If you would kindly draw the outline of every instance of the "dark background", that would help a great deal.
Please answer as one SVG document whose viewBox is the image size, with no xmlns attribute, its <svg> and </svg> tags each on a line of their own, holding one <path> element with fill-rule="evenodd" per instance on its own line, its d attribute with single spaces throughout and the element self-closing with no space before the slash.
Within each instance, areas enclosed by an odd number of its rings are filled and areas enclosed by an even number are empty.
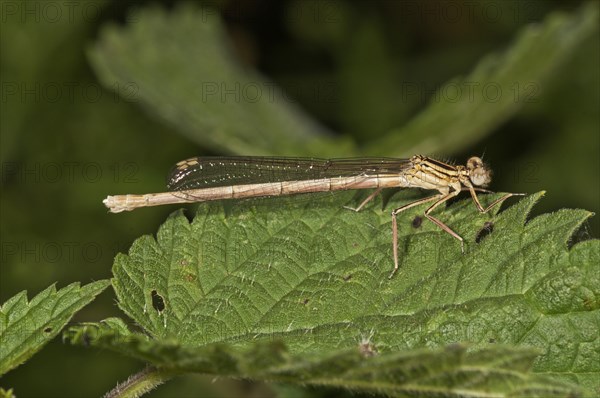
<svg viewBox="0 0 600 398">
<path fill-rule="evenodd" d="M 199 146 L 164 124 L 134 101 L 127 101 L 99 83 L 85 53 L 108 21 L 125 25 L 132 6 L 146 7 L 147 1 L 89 1 L 102 11 L 97 16 L 84 18 L 76 7 L 72 18 L 49 19 L 43 12 L 44 4 L 65 2 L 2 1 L 1 69 L 2 77 L 1 147 L 2 165 L 0 303 L 24 289 L 30 298 L 54 282 L 59 288 L 77 280 L 83 283 L 112 277 L 110 270 L 115 253 L 126 251 L 133 240 L 143 234 L 154 233 L 174 207 L 157 208 L 121 215 L 108 215 L 101 201 L 106 195 L 119 192 L 143 193 L 163 190 L 166 172 L 176 161 L 193 155 L 218 154 L 214 149 Z M 234 51 L 241 63 L 259 70 L 290 93 L 300 106 L 337 134 L 348 137 L 359 147 L 403 124 L 426 106 L 436 88 L 453 77 L 468 74 L 484 55 L 507 48 L 523 26 L 540 21 L 553 11 L 574 12 L 583 2 L 574 1 L 458 1 L 446 2 L 386 1 L 314 2 L 315 18 L 299 20 L 293 17 L 297 1 L 259 0 L 211 2 L 221 10 Z M 502 123 L 484 139 L 444 155 L 462 162 L 469 156 L 483 153 L 496 172 L 492 190 L 524 192 L 548 191 L 536 209 L 536 214 L 566 207 L 599 211 L 599 132 L 600 79 L 599 41 L 597 34 L 578 47 L 538 89 L 538 95 L 509 120 Z M 3 388 L 13 387 L 17 396 L 99 396 L 144 365 L 112 353 L 64 345 L 57 338 L 29 361 L 2 378 Z M 187 375 L 159 388 L 151 396 L 272 396 L 276 391 L 295 396 L 324 396 L 326 392 L 306 391 Z M 95 321 L 120 314 L 110 288 L 71 321 Z M 599 220 L 592 217 L 573 239 L 598 238 Z M 456 8 L 473 14 L 456 20 L 443 13 Z M 504 18 L 491 18 L 483 10 L 503 9 Z M 62 88 L 60 95 L 51 97 L 42 93 L 55 85 Z M 169 9 L 178 6 L 176 1 L 154 1 Z M 407 82 L 418 88 L 415 94 L 406 95 Z M 335 23 L 325 23 L 333 10 L 336 16 Z M 94 100 L 84 94 L 94 89 Z M 63 88 L 73 87 L 72 96 Z M 16 6 L 17 14 L 6 12 Z"/>
</svg>

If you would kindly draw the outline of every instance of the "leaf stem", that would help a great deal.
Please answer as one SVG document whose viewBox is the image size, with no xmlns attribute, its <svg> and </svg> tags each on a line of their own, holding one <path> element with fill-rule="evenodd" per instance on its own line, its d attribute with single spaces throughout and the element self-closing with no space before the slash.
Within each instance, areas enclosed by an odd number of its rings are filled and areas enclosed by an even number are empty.
<svg viewBox="0 0 600 398">
<path fill-rule="evenodd" d="M 171 369 L 160 369 L 153 366 L 149 366 L 143 370 L 131 376 L 125 381 L 119 384 L 110 391 L 105 394 L 103 398 L 137 398 L 152 390 L 165 382 L 182 373 L 183 372 Z"/>
</svg>

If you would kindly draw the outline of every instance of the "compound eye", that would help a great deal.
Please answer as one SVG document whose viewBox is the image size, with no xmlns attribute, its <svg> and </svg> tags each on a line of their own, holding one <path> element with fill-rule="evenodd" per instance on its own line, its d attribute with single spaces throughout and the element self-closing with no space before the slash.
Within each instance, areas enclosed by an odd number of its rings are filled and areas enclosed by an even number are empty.
<svg viewBox="0 0 600 398">
<path fill-rule="evenodd" d="M 485 167 L 481 158 L 477 157 L 471 157 L 467 162 L 467 170 L 469 170 L 470 178 L 471 182 L 476 186 L 485 187 L 491 182 L 491 170 Z"/>
<path fill-rule="evenodd" d="M 478 168 L 483 167 L 483 162 L 481 158 L 477 157 L 474 156 L 474 157 L 469 158 L 467 162 L 467 168 L 471 170 L 477 169 Z"/>
<path fill-rule="evenodd" d="M 483 170 L 482 171 L 482 172 L 472 175 L 470 179 L 475 186 L 485 187 L 486 186 L 491 182 L 491 177 L 488 173 Z"/>
</svg>

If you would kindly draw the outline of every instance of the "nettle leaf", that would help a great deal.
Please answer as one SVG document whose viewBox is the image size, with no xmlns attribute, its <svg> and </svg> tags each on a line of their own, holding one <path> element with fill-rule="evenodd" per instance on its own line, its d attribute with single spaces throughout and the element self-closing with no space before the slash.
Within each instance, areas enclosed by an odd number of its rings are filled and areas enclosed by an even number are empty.
<svg viewBox="0 0 600 398">
<path fill-rule="evenodd" d="M 396 396 L 455 396 L 460 391 L 461 396 L 525 396 L 532 397 L 567 396 L 577 391 L 572 387 L 528 372 L 538 352 L 530 348 L 518 348 L 495 345 L 469 351 L 464 345 L 456 344 L 434 349 L 420 349 L 378 354 L 371 343 L 364 341 L 352 348 L 300 355 L 291 353 L 281 341 L 264 341 L 252 343 L 243 349 L 237 349 L 225 344 L 212 344 L 196 347 L 184 346 L 173 340 L 154 340 L 145 335 L 130 332 L 126 325 L 119 319 L 112 318 L 96 324 L 87 324 L 70 328 L 64 335 L 71 343 L 90 345 L 115 350 L 152 363 L 164 370 L 155 370 L 154 379 L 164 379 L 182 372 L 195 372 L 270 381 L 332 387 Z"/>
<path fill-rule="evenodd" d="M 77 283 L 71 284 L 57 291 L 54 285 L 47 288 L 28 302 L 26 290 L 21 292 L 7 300 L 0 308 L 0 375 L 1 375 L 16 367 L 32 356 L 59 333 L 76 312 L 89 303 L 109 285 L 109 281 L 104 280 L 91 283 L 82 287 Z"/>
<path fill-rule="evenodd" d="M 185 3 L 168 12 L 156 7 L 142 8 L 129 19 L 133 22 L 124 27 L 107 26 L 102 29 L 99 41 L 89 50 L 90 60 L 101 81 L 128 100 L 138 102 L 201 146 L 214 151 L 247 155 L 306 155 L 326 157 L 358 155 L 358 149 L 347 140 L 332 137 L 325 128 L 306 115 L 290 96 L 265 77 L 241 64 L 234 56 L 217 11 L 207 6 Z M 546 83 L 556 71 L 588 37 L 598 33 L 598 3 L 588 1 L 575 13 L 553 12 L 541 22 L 526 26 L 505 51 L 493 53 L 483 58 L 467 76 L 458 76 L 444 84 L 432 97 L 428 106 L 404 126 L 392 129 L 381 139 L 374 140 L 363 148 L 363 153 L 398 157 L 409 156 L 419 153 L 450 153 L 462 150 L 477 141 L 514 116 L 525 104 L 537 101 Z M 364 80 L 370 82 L 378 77 L 370 76 Z M 410 89 L 418 89 L 408 82 Z"/>
<path fill-rule="evenodd" d="M 415 153 L 450 153 L 463 149 L 476 142 L 512 117 L 525 105 L 538 101 L 538 97 L 543 94 L 547 81 L 562 78 L 555 72 L 565 61 L 571 58 L 574 51 L 590 37 L 598 34 L 599 2 L 586 2 L 574 13 L 555 12 L 550 14 L 540 23 L 529 24 L 520 30 L 516 38 L 504 52 L 497 52 L 484 57 L 468 75 L 457 77 L 446 83 L 433 95 L 428 106 L 401 128 L 393 129 L 383 139 L 372 141 L 366 149 L 366 153 L 399 156 L 409 156 Z M 391 148 L 405 148 L 402 152 L 390 151 Z"/>
<path fill-rule="evenodd" d="M 89 53 L 91 62 L 103 83 L 128 99 L 137 102 L 150 109 L 151 113 L 161 118 L 201 146 L 228 153 L 289 155 L 321 151 L 322 155 L 334 153 L 342 143 L 338 140 L 334 141 L 330 132 L 302 111 L 291 97 L 282 91 L 277 85 L 255 71 L 243 66 L 236 60 L 217 10 L 207 5 L 198 5 L 191 2 L 178 5 L 171 13 L 156 6 L 141 8 L 129 18 L 134 22 L 124 28 L 109 24 L 103 28 L 100 39 Z"/>
<path fill-rule="evenodd" d="M 400 269 L 392 279 L 387 278 L 393 266 L 390 210 L 415 199 L 414 192 L 402 191 L 382 210 L 381 200 L 357 213 L 344 208 L 360 202 L 348 192 L 307 202 L 272 199 L 252 203 L 201 204 L 192 223 L 180 211 L 173 213 L 159 229 L 156 239 L 146 235 L 135 241 L 128 255 L 120 254 L 115 258 L 113 284 L 121 308 L 157 341 L 172 340 L 183 346 L 195 348 L 218 342 L 246 348 L 256 343 L 281 340 L 292 355 L 324 355 L 369 341 L 379 354 L 423 348 L 439 348 L 461 342 L 480 350 L 494 343 L 535 348 L 542 353 L 533 363 L 533 370 L 592 389 L 598 384 L 598 337 L 600 285 L 596 268 L 600 257 L 597 239 L 566 247 L 571 235 L 591 213 L 583 210 L 563 210 L 526 221 L 528 212 L 543 193 L 530 195 L 499 214 L 479 214 L 470 200 L 460 201 L 433 213 L 465 238 L 466 254 L 462 254 L 458 242 L 426 219 L 416 223 L 424 210 L 418 207 L 401 214 L 399 224 Z M 484 205 L 499 196 L 482 194 Z"/>
<path fill-rule="evenodd" d="M 14 394 L 12 389 L 5 390 L 4 388 L 0 387 L 0 398 L 16 398 L 16 396 Z"/>
</svg>

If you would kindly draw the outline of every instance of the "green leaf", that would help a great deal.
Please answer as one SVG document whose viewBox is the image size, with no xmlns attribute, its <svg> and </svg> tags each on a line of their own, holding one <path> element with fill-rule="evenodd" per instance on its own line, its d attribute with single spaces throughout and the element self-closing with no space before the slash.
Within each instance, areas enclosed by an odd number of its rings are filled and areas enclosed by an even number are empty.
<svg viewBox="0 0 600 398">
<path fill-rule="evenodd" d="M 555 72 L 585 40 L 598 32 L 599 2 L 587 2 L 573 15 L 560 12 L 550 14 L 542 23 L 529 25 L 522 30 L 513 44 L 503 53 L 492 54 L 482 59 L 469 75 L 455 78 L 441 87 L 432 98 L 428 107 L 404 126 L 393 130 L 380 140 L 373 141 L 367 149 L 367 153 L 398 156 L 406 156 L 418 153 L 453 153 L 476 142 L 512 117 L 527 103 L 535 102 L 542 93 L 549 78 L 561 78 Z"/>
<path fill-rule="evenodd" d="M 399 220 L 400 269 L 391 280 L 387 278 L 392 268 L 390 210 L 415 199 L 410 191 L 403 191 L 382 210 L 381 201 L 357 213 L 343 208 L 360 203 L 349 192 L 304 203 L 270 200 L 224 207 L 215 203 L 202 205 L 191 224 L 180 211 L 173 214 L 159 230 L 156 239 L 145 235 L 134 242 L 128 255 L 120 254 L 115 258 L 113 284 L 121 308 L 155 340 L 174 339 L 184 347 L 198 347 L 217 342 L 243 346 L 280 338 L 292 355 L 321 354 L 356 346 L 361 340 L 370 340 L 380 354 L 464 342 L 482 349 L 493 343 L 537 348 L 543 353 L 534 363 L 534 372 L 547 373 L 593 390 L 598 378 L 597 361 L 592 360 L 599 350 L 598 334 L 600 285 L 595 267 L 600 257 L 598 240 L 580 243 L 567 251 L 568 237 L 592 214 L 582 210 L 563 210 L 526 221 L 527 215 L 542 193 L 529 196 L 500 214 L 479 214 L 468 199 L 433 213 L 466 239 L 466 254 L 462 254 L 458 242 L 426 219 L 417 229 L 412 220 L 424 210 L 418 207 L 403 213 Z M 483 239 L 480 233 L 488 221 L 493 223 L 493 231 Z M 481 197 L 488 204 L 497 196 Z"/>
<path fill-rule="evenodd" d="M 333 152 L 333 141 L 326 130 L 299 109 L 292 98 L 283 93 L 275 84 L 256 72 L 242 66 L 234 58 L 217 10 L 187 2 L 170 13 L 155 7 L 142 9 L 130 18 L 136 22 L 123 29 L 109 25 L 103 29 L 100 40 L 90 52 L 90 59 L 99 77 L 107 87 L 134 83 L 137 89 L 136 96 L 143 105 L 203 147 L 231 153 L 256 154 L 297 154 L 300 148 L 325 150 L 324 146 L 329 146 L 329 153 Z M 334 144 L 339 149 L 340 141 Z"/>
<path fill-rule="evenodd" d="M 4 388 L 0 387 L 0 398 L 16 398 L 14 394 L 12 389 L 5 390 Z"/>
<path fill-rule="evenodd" d="M 377 356 L 368 342 L 361 342 L 351 348 L 310 355 L 293 354 L 279 341 L 266 341 L 254 343 L 241 350 L 222 344 L 213 344 L 197 347 L 182 346 L 175 341 L 165 341 L 153 340 L 144 335 L 130 332 L 122 321 L 112 318 L 98 324 L 89 324 L 71 328 L 65 332 L 65 338 L 75 344 L 92 345 L 125 353 L 166 369 L 174 376 L 178 372 L 193 372 L 307 385 L 334 387 L 393 396 L 455 396 L 448 391 L 461 391 L 462 396 L 479 396 L 490 394 L 501 396 L 564 396 L 576 392 L 575 388 L 527 372 L 537 354 L 533 349 L 519 349 L 497 345 L 481 349 L 469 350 L 464 346 L 456 344 L 442 348 L 413 350 L 402 352 L 389 352 Z"/>
<path fill-rule="evenodd" d="M 82 287 L 77 283 L 73 283 L 57 291 L 54 285 L 50 286 L 28 302 L 26 291 L 22 291 L 5 302 L 0 308 L 0 375 L 4 374 L 22 363 L 32 356 L 59 333 L 76 312 L 89 303 L 109 285 L 109 281 L 104 280 L 94 282 Z"/>
<path fill-rule="evenodd" d="M 138 90 L 135 99 L 201 146 L 215 151 L 248 155 L 281 155 L 344 156 L 357 155 L 358 151 L 350 142 L 332 138 L 325 129 L 303 113 L 292 98 L 263 76 L 241 65 L 234 57 L 216 10 L 206 7 L 185 4 L 168 13 L 157 8 L 146 8 L 131 17 L 134 22 L 123 28 L 109 26 L 103 29 L 99 40 L 90 52 L 90 59 L 99 77 L 107 87 L 127 87 L 133 83 Z M 492 54 L 482 59 L 467 76 L 455 78 L 443 85 L 432 98 L 429 106 L 404 126 L 392 129 L 378 140 L 372 140 L 362 152 L 390 156 L 405 156 L 417 153 L 454 153 L 476 142 L 515 115 L 527 103 L 536 101 L 550 78 L 561 78 L 555 72 L 580 44 L 598 31 L 598 2 L 585 3 L 575 14 L 551 13 L 542 23 L 527 25 L 505 52 Z M 390 118 L 363 128 L 362 136 L 372 135 L 392 122 Z M 411 82 L 404 82 L 402 87 L 386 87 L 385 97 L 393 96 L 394 90 L 412 90 Z M 372 112 L 380 112 L 387 119 L 393 114 L 387 107 Z M 377 80 L 377 76 L 365 76 L 365 82 Z M 353 104 L 355 99 L 345 98 L 343 104 Z M 398 98 L 397 108 L 402 107 L 403 100 Z"/>
</svg>

